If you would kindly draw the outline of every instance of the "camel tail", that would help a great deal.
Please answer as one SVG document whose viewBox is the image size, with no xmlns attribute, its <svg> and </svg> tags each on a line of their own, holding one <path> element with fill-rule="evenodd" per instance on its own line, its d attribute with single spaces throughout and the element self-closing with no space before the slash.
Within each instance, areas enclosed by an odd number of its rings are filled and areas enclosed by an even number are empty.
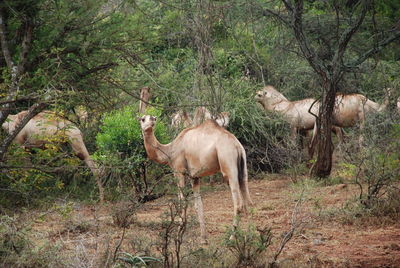
<svg viewBox="0 0 400 268">
<path fill-rule="evenodd" d="M 238 176 L 239 185 L 242 197 L 244 200 L 245 209 L 247 209 L 247 205 L 249 204 L 253 204 L 252 200 L 251 200 L 249 191 L 248 186 L 248 174 L 247 169 L 246 156 L 244 152 L 240 153 L 237 160 Z"/>
</svg>

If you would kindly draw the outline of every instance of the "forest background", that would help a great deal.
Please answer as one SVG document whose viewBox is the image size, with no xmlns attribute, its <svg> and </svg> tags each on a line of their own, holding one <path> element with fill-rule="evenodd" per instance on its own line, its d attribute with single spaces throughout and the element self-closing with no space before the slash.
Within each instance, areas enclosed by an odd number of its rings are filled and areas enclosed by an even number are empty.
<svg viewBox="0 0 400 268">
<path fill-rule="evenodd" d="M 169 169 L 147 161 L 137 117 L 141 87 L 151 87 L 150 113 L 161 118 L 157 135 L 162 142 L 169 142 L 178 132 L 169 127 L 172 114 L 180 109 L 192 113 L 196 107 L 205 106 L 214 114 L 225 111 L 231 113 L 229 129 L 246 148 L 251 177 L 256 177 L 265 172 L 279 172 L 295 176 L 308 174 L 308 164 L 322 163 L 314 174 L 329 176 L 332 164 L 344 173 L 350 173 L 360 185 L 368 185 L 360 195 L 360 203 L 369 210 L 376 205 L 370 200 L 381 200 L 399 180 L 399 118 L 394 111 L 400 87 L 400 4 L 397 0 L 383 1 L 341 0 L 323 1 L 231 1 L 185 0 L 181 1 L 31 0 L 1 1 L 0 7 L 1 69 L 0 87 L 1 103 L 0 123 L 5 122 L 7 115 L 29 109 L 31 117 L 43 110 L 53 110 L 77 125 L 84 134 L 85 143 L 93 157 L 104 169 L 103 181 L 108 201 L 120 200 L 121 196 L 143 202 L 162 196 L 168 191 L 167 182 L 172 176 Z M 255 92 L 266 85 L 273 85 L 290 100 L 317 98 L 328 104 L 330 93 L 360 93 L 381 104 L 387 88 L 392 88 L 391 105 L 386 113 L 370 118 L 365 131 L 366 149 L 355 150 L 352 142 L 344 146 L 337 157 L 343 161 L 332 161 L 333 147 L 327 147 L 325 157 L 320 152 L 315 160 L 308 161 L 306 153 L 290 142 L 288 124 L 277 114 L 264 111 L 254 100 Z M 1 168 L 0 181 L 0 212 L 5 215 L 14 210 L 46 205 L 61 197 L 89 201 L 97 200 L 97 189 L 89 170 L 66 147 L 55 145 L 29 153 L 11 143 L 13 136 L 3 132 L 0 147 Z M 355 129 L 345 129 L 350 140 L 359 134 Z M 329 117 L 329 111 L 321 109 L 321 125 Z M 331 138 L 327 140 L 319 142 L 328 144 Z"/>
</svg>

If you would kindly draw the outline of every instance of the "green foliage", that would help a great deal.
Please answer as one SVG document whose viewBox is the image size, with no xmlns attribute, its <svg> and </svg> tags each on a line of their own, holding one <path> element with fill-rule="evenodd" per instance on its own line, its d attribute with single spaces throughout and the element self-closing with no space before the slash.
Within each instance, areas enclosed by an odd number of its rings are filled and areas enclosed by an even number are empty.
<svg viewBox="0 0 400 268">
<path fill-rule="evenodd" d="M 147 155 L 144 146 L 140 125 L 137 119 L 140 115 L 136 111 L 138 105 L 133 105 L 109 113 L 104 116 L 99 132 L 96 137 L 96 142 L 99 149 L 94 155 L 94 158 L 100 162 L 108 175 L 113 178 L 114 183 L 129 186 L 129 189 L 133 185 L 140 199 L 146 199 L 152 195 L 157 195 L 163 192 L 162 187 L 163 184 L 156 181 L 159 177 L 163 177 L 166 172 L 163 171 L 154 164 L 147 160 Z M 155 130 L 155 134 L 161 143 L 166 143 L 169 139 L 166 125 L 164 124 L 162 120 L 158 120 Z M 151 115 L 157 116 L 161 116 L 161 111 L 150 107 L 146 112 Z M 152 164 L 156 168 L 148 169 Z"/>
<path fill-rule="evenodd" d="M 289 125 L 280 117 L 275 113 L 265 112 L 263 108 L 258 106 L 254 99 L 256 89 L 245 84 L 235 87 L 240 87 L 240 91 L 236 88 L 230 89 L 225 106 L 226 110 L 230 112 L 230 122 L 228 128 L 239 140 L 246 149 L 247 159 L 249 167 L 255 171 L 269 171 L 276 172 L 285 167 L 291 155 L 289 148 Z"/>
<path fill-rule="evenodd" d="M 100 130 L 96 137 L 96 142 L 100 152 L 108 155 L 113 154 L 118 154 L 124 159 L 128 158 L 136 163 L 142 162 L 146 155 L 143 143 L 142 133 L 138 119 L 140 115 L 136 112 L 137 108 L 137 105 L 132 105 L 105 115 L 101 123 Z M 168 140 L 166 125 L 161 121 L 156 123 L 155 136 L 159 139 L 160 143 L 166 143 Z M 162 111 L 151 108 L 146 111 L 147 114 L 160 117 Z M 140 160 L 135 160 L 136 157 Z"/>
<path fill-rule="evenodd" d="M 398 217 L 400 210 L 398 202 L 394 202 L 394 197 L 398 192 L 397 185 L 400 181 L 400 134 L 399 115 L 382 113 L 369 116 L 363 133 L 364 141 L 369 146 L 363 146 L 362 148 L 354 150 L 356 144 L 350 143 L 345 144 L 344 148 L 347 172 L 359 187 L 360 191 L 358 200 L 368 213 L 372 214 L 376 213 L 381 216 Z M 384 210 L 388 215 L 381 215 Z M 360 133 L 356 133 L 355 141 Z"/>
<path fill-rule="evenodd" d="M 71 189 L 76 180 L 89 186 L 88 179 L 92 175 L 86 166 L 84 166 L 83 162 L 75 156 L 71 155 L 71 148 L 67 147 L 65 151 L 60 142 L 66 138 L 61 134 L 49 137 L 51 143 L 46 144 L 44 148 L 35 148 L 30 151 L 26 151 L 17 145 L 13 145 L 8 153 L 6 163 L 8 171 L 0 173 L 0 185 L 1 191 L 0 200 L 0 204 L 5 207 L 18 207 L 28 205 L 38 205 L 43 198 L 47 199 L 51 199 L 57 196 L 63 195 Z"/>
<path fill-rule="evenodd" d="M 272 243 L 272 233 L 270 228 L 258 229 L 254 226 L 250 225 L 246 231 L 241 229 L 240 227 L 235 228 L 235 230 L 229 229 L 231 230 L 226 231 L 224 241 L 223 243 L 225 247 L 235 255 L 237 262 L 237 266 L 241 266 L 245 267 L 260 264 L 265 257 L 264 254 Z"/>
<path fill-rule="evenodd" d="M 50 245 L 50 243 L 46 241 L 40 246 L 34 245 L 28 222 L 21 223 L 15 218 L 4 215 L 0 217 L 0 266 L 5 267 L 22 267 L 26 268 L 31 267 L 64 267 L 62 263 L 66 263 L 62 259 L 59 253 L 60 247 L 57 245 Z"/>
<path fill-rule="evenodd" d="M 119 252 L 118 260 L 119 260 L 129 265 L 128 267 L 136 268 L 137 267 L 147 267 L 147 264 L 151 262 L 161 262 L 159 259 L 147 256 L 137 255 L 135 255 L 135 256 L 129 253 L 125 252 L 121 252 L 120 254 Z"/>
</svg>

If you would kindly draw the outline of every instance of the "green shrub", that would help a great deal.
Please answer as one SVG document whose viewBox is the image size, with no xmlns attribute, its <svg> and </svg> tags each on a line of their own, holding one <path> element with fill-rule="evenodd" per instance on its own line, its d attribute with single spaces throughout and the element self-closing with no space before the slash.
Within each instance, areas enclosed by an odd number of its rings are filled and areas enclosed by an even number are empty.
<svg viewBox="0 0 400 268">
<path fill-rule="evenodd" d="M 258 106 L 254 98 L 256 90 L 254 87 L 243 85 L 240 90 L 230 89 L 227 104 L 226 102 L 227 109 L 230 113 L 231 119 L 228 128 L 239 140 L 246 150 L 248 164 L 249 168 L 255 171 L 264 171 L 277 172 L 288 166 L 291 157 L 296 150 L 291 150 L 289 124 L 275 113 L 265 112 L 263 108 Z"/>
<path fill-rule="evenodd" d="M 348 167 L 348 172 L 359 187 L 359 196 L 358 200 L 368 215 L 396 217 L 400 216 L 400 204 L 394 196 L 399 193 L 397 185 L 400 181 L 400 123 L 400 115 L 380 113 L 382 114 L 370 115 L 367 119 L 363 133 L 364 144 L 360 149 L 358 145 L 358 131 L 355 131 L 352 141 L 343 145 L 344 158 Z"/>
<path fill-rule="evenodd" d="M 18 222 L 16 218 L 4 215 L 0 217 L 0 267 L 22 267 L 26 268 L 31 267 L 64 267 L 65 263 L 62 259 L 59 253 L 60 247 L 57 245 L 51 245 L 46 241 L 40 245 L 36 245 L 30 237 L 30 230 L 29 222 L 23 222 L 25 223 Z"/>
<path fill-rule="evenodd" d="M 254 265 L 259 264 L 255 267 L 264 267 L 264 265 L 261 265 L 263 259 L 266 257 L 262 255 L 267 251 L 268 247 L 272 244 L 272 233 L 270 228 L 258 229 L 254 226 L 250 225 L 246 231 L 238 227 L 234 230 L 231 229 L 226 232 L 224 242 L 224 246 L 230 251 L 234 254 L 237 263 L 237 267 L 254 267 Z"/>
<path fill-rule="evenodd" d="M 26 151 L 16 144 L 11 145 L 7 153 L 5 165 L 8 167 L 5 172 L 0 172 L 0 204 L 5 207 L 16 207 L 30 205 L 37 205 L 41 200 L 58 197 L 66 193 L 70 187 L 75 187 L 77 182 L 87 184 L 91 175 L 90 171 L 79 158 L 78 158 L 71 152 L 71 148 L 62 144 L 65 138 L 61 135 L 49 137 L 49 143 L 42 148 L 34 148 L 29 151 Z"/>
<path fill-rule="evenodd" d="M 163 184 L 157 181 L 168 172 L 159 165 L 147 160 L 147 155 L 144 146 L 140 125 L 137 119 L 139 115 L 136 111 L 138 105 L 132 105 L 105 115 L 101 123 L 100 130 L 96 137 L 96 141 L 98 150 L 93 157 L 103 165 L 106 174 L 117 191 L 126 188 L 134 187 L 136 196 L 142 201 L 148 200 L 158 196 L 163 193 Z M 167 133 L 167 128 L 163 121 L 158 120 L 155 130 L 155 134 L 161 143 L 167 143 L 169 137 Z M 147 110 L 148 115 L 160 116 L 162 111 L 152 108 Z"/>
</svg>

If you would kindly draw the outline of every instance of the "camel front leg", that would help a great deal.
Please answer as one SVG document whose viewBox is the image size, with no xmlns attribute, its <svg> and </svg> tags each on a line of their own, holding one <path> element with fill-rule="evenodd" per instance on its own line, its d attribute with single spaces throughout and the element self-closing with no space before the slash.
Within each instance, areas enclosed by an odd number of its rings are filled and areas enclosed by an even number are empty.
<svg viewBox="0 0 400 268">
<path fill-rule="evenodd" d="M 295 143 L 296 143 L 297 129 L 297 128 L 292 126 L 291 129 L 291 136 L 290 134 L 291 140 Z"/>
<path fill-rule="evenodd" d="M 197 213 L 198 219 L 200 225 L 201 239 L 202 243 L 206 244 L 207 242 L 207 236 L 206 232 L 204 214 L 204 210 L 202 201 L 200 193 L 200 178 L 193 178 L 192 185 L 192 187 L 194 195 L 195 209 Z"/>
<path fill-rule="evenodd" d="M 178 190 L 178 197 L 180 201 L 183 201 L 184 199 L 184 193 L 183 193 L 185 185 L 185 174 L 182 172 L 175 172 L 175 176 L 178 180 L 177 184 L 179 189 Z"/>
</svg>

